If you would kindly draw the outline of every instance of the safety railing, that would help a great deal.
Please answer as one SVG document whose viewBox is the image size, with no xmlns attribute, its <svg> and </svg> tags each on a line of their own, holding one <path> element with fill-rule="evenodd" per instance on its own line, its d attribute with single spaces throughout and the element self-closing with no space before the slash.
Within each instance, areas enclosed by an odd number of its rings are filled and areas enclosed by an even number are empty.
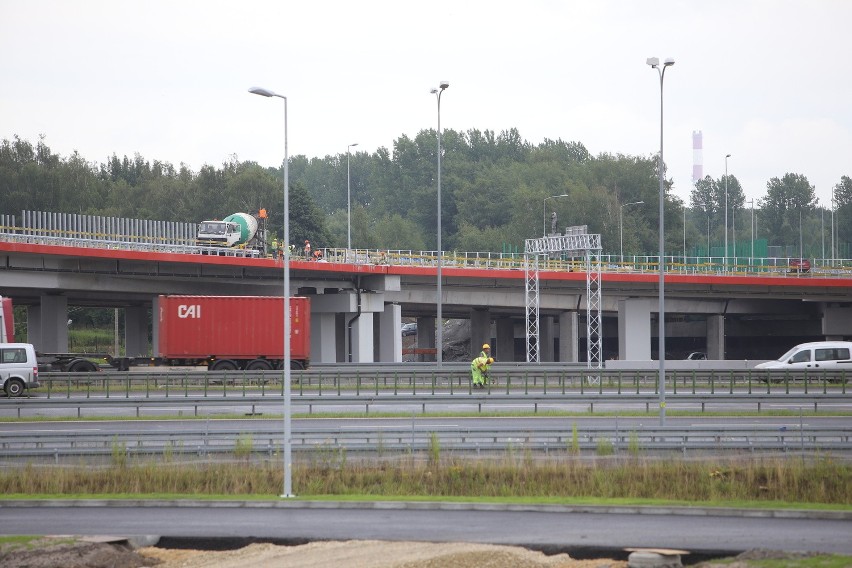
<svg viewBox="0 0 852 568">
<path fill-rule="evenodd" d="M 194 244 L 195 224 L 25 211 L 20 222 L 13 215 L 0 215 L 0 241 L 80 248 L 94 248 L 195 255 L 208 255 L 273 259 L 272 250 L 200 246 Z M 779 257 L 771 258 L 696 256 L 666 256 L 664 266 L 666 273 L 692 275 L 751 276 L 852 278 L 852 260 L 835 258 L 811 259 L 808 269 L 799 268 L 794 258 Z M 437 266 L 438 251 L 320 248 L 322 262 L 398 266 Z M 520 270 L 525 268 L 524 253 L 444 251 L 441 256 L 441 266 L 493 270 Z M 659 256 L 639 256 L 601 255 L 599 269 L 605 273 L 658 274 L 660 263 Z M 547 258 L 540 259 L 539 270 L 563 272 L 582 271 L 586 268 L 582 258 Z M 291 259 L 304 260 L 297 250 Z"/>
<path fill-rule="evenodd" d="M 282 395 L 282 371 L 223 371 L 171 370 L 135 369 L 129 372 L 67 373 L 50 372 L 40 374 L 41 387 L 31 392 L 33 396 L 48 398 L 96 396 L 107 398 L 151 397 L 223 396 L 228 397 Z M 471 393 L 469 364 L 448 363 L 442 370 L 430 364 L 388 365 L 335 365 L 292 371 L 292 392 L 296 395 L 315 393 L 327 396 L 346 394 L 410 393 L 420 395 Z M 708 369 L 666 370 L 666 390 L 673 394 L 789 394 L 793 393 L 846 395 L 852 377 L 846 369 L 822 369 L 818 370 Z M 588 369 L 580 366 L 507 364 L 505 369 L 491 369 L 491 391 L 508 393 L 540 391 L 544 394 L 589 393 L 637 394 L 658 392 L 658 369 Z"/>
<path fill-rule="evenodd" d="M 349 392 L 337 394 L 301 393 L 291 397 L 291 404 L 295 412 L 308 415 L 319 413 L 343 413 L 365 415 L 378 413 L 397 414 L 440 412 L 478 413 L 527 412 L 533 414 L 553 410 L 589 413 L 627 411 L 650 414 L 658 408 L 659 396 L 649 393 L 636 394 L 596 393 L 557 393 L 529 392 L 506 393 L 493 390 L 469 392 L 422 394 L 382 392 L 378 394 Z M 129 396 L 125 397 L 79 396 L 64 398 L 19 398 L 0 404 L 0 417 L 26 418 L 36 416 L 46 410 L 53 416 L 88 418 L 105 416 L 107 411 L 113 412 L 123 409 L 133 410 L 135 416 L 210 416 L 214 411 L 254 416 L 265 412 L 281 414 L 282 395 L 234 394 L 230 395 L 188 392 L 183 396 Z M 851 403 L 850 397 L 833 393 L 799 393 L 785 394 L 671 394 L 666 397 L 667 409 L 702 413 L 711 411 L 722 412 L 733 410 L 759 412 L 780 406 L 798 408 L 803 412 L 819 412 L 821 408 Z"/>
<path fill-rule="evenodd" d="M 717 454 L 728 452 L 810 452 L 846 454 L 851 450 L 852 427 L 815 426 L 802 424 L 775 425 L 666 427 L 645 425 L 617 425 L 585 426 L 568 424 L 559 427 L 525 424 L 521 426 L 472 426 L 454 425 L 438 426 L 412 421 L 411 425 L 392 426 L 354 425 L 343 430 L 335 426 L 319 427 L 296 423 L 292 430 L 291 447 L 298 454 L 323 452 L 330 457 L 337 451 L 353 454 L 426 453 L 439 448 L 442 453 L 450 452 L 461 456 L 513 452 L 535 452 L 546 455 L 577 456 L 582 453 L 647 455 L 662 452 Z M 280 428 L 267 426 L 250 429 L 244 426 L 219 425 L 206 422 L 194 428 L 175 430 L 128 431 L 0 432 L 0 450 L 6 460 L 44 458 L 58 462 L 62 459 L 102 457 L 111 459 L 141 456 L 197 456 L 203 458 L 213 455 L 244 458 L 253 454 L 281 456 L 283 434 Z"/>
</svg>

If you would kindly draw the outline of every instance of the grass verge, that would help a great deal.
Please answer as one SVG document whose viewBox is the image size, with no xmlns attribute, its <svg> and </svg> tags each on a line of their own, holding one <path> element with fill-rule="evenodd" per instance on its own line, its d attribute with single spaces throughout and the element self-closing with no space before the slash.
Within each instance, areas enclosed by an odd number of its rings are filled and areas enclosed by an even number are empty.
<svg viewBox="0 0 852 568">
<path fill-rule="evenodd" d="M 541 463 L 519 455 L 496 461 L 453 460 L 440 455 L 440 448 L 435 448 L 425 460 L 412 456 L 385 462 L 347 460 L 344 452 L 318 452 L 310 462 L 294 464 L 292 472 L 293 489 L 303 498 L 345 500 L 411 500 L 507 502 L 513 503 L 678 505 L 691 506 L 833 509 L 849 510 L 852 505 L 852 468 L 828 457 L 806 462 L 796 459 L 762 459 L 743 463 L 731 461 L 701 462 L 632 459 L 616 463 L 583 463 L 567 458 Z M 101 468 L 81 467 L 38 467 L 31 465 L 0 472 L 0 492 L 8 498 L 89 498 L 182 498 L 273 499 L 279 495 L 283 480 L 280 460 L 258 463 L 207 463 L 185 464 L 163 463 L 131 464 L 120 461 Z"/>
</svg>

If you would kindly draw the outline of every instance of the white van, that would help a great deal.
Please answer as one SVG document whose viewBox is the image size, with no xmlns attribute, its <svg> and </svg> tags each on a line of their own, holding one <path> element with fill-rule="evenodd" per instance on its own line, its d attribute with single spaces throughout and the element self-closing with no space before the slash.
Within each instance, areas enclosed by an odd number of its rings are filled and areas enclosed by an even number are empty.
<svg viewBox="0 0 852 568">
<path fill-rule="evenodd" d="M 847 369 L 852 370 L 852 342 L 838 341 L 825 341 L 800 344 L 792 348 L 777 360 L 769 361 L 756 365 L 757 369 Z"/>
<path fill-rule="evenodd" d="M 35 350 L 32 344 L 20 343 L 0 343 L 0 388 L 3 388 L 10 398 L 22 395 L 25 389 L 39 387 L 38 376 L 38 364 Z"/>
</svg>

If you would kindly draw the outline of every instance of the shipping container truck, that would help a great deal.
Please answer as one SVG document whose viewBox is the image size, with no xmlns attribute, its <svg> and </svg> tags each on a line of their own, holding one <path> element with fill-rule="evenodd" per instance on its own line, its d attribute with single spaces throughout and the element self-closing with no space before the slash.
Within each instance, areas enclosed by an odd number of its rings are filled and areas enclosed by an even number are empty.
<svg viewBox="0 0 852 568">
<path fill-rule="evenodd" d="M 266 370 L 283 368 L 283 331 L 284 298 L 260 296 L 159 296 L 157 358 L 163 363 L 173 365 L 207 365 L 210 370 Z M 305 297 L 292 297 L 290 303 L 291 341 L 290 368 L 306 368 L 310 359 L 310 300 Z"/>
<path fill-rule="evenodd" d="M 193 296 L 159 295 L 158 313 L 154 315 L 158 328 L 158 342 L 151 357 L 119 357 L 105 353 L 36 353 L 41 371 L 94 372 L 106 367 L 125 371 L 134 366 L 206 366 L 211 370 L 262 370 L 283 369 L 284 359 L 283 323 L 284 307 L 283 297 L 261 296 Z M 294 369 L 306 368 L 310 361 L 310 300 L 305 297 L 292 297 L 290 304 L 291 339 L 290 366 Z M 0 342 L 14 343 L 14 324 L 11 298 L 0 297 Z"/>
</svg>

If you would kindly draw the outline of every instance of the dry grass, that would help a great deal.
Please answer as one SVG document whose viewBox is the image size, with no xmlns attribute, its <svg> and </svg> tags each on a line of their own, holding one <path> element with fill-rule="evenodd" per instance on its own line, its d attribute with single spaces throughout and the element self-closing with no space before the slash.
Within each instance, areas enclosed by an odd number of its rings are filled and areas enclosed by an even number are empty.
<svg viewBox="0 0 852 568">
<path fill-rule="evenodd" d="M 826 458 L 807 462 L 797 459 L 769 459 L 740 463 L 733 461 L 707 462 L 644 460 L 582 462 L 568 458 L 541 463 L 525 457 L 509 456 L 499 461 L 438 459 L 434 454 L 424 461 L 410 457 L 390 461 L 348 462 L 343 454 L 329 454 L 305 463 L 293 464 L 293 484 L 301 496 L 335 496 L 458 497 L 544 499 L 575 498 L 679 501 L 686 502 L 773 502 L 852 505 L 852 471 L 848 465 Z M 247 497 L 279 494 L 282 483 L 281 461 L 262 463 L 216 463 L 178 464 L 168 463 L 130 464 L 119 462 L 103 468 L 30 466 L 0 472 L 0 492 L 6 495 L 174 495 Z"/>
</svg>

